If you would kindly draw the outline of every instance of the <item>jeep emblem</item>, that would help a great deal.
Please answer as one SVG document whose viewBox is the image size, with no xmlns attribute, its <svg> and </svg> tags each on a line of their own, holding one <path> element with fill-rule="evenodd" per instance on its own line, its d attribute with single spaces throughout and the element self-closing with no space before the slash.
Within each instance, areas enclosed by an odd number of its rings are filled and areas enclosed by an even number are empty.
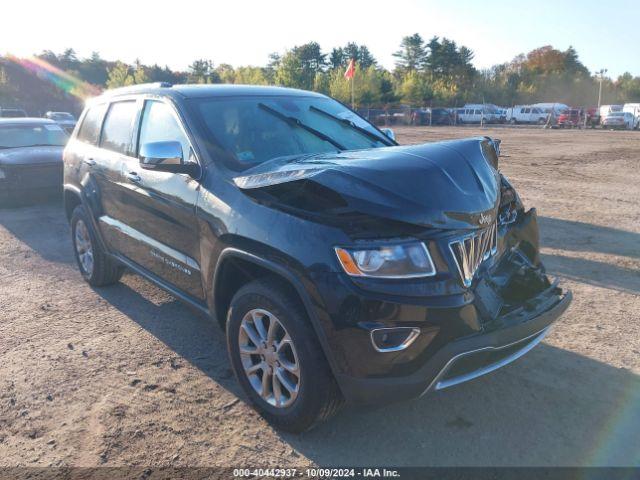
<svg viewBox="0 0 640 480">
<path fill-rule="evenodd" d="M 486 225 L 490 223 L 491 221 L 491 217 L 489 214 L 481 213 L 478 221 L 480 225 Z"/>
</svg>

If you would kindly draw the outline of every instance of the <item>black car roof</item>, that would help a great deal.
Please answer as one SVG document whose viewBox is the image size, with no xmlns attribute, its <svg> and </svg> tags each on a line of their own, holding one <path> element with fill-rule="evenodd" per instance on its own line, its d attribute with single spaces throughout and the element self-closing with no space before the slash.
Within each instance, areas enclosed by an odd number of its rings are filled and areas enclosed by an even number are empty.
<svg viewBox="0 0 640 480">
<path fill-rule="evenodd" d="M 95 100 L 106 98 L 106 99 L 121 95 L 144 94 L 150 94 L 172 96 L 179 96 L 185 98 L 198 98 L 231 96 L 304 96 L 323 97 L 323 95 L 315 92 L 290 88 L 271 86 L 216 84 L 188 84 L 174 85 L 160 83 L 156 84 L 142 84 L 129 87 L 124 87 L 106 91 L 99 97 Z"/>
</svg>

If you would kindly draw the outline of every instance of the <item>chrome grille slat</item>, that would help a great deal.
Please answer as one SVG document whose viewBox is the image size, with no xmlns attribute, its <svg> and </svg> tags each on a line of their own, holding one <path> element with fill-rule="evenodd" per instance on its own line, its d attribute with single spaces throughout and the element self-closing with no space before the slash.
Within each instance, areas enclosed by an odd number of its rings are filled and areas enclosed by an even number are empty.
<svg viewBox="0 0 640 480">
<path fill-rule="evenodd" d="M 460 278 L 464 286 L 469 287 L 473 280 L 474 275 L 483 262 L 488 259 L 497 252 L 497 223 L 494 222 L 492 225 L 484 229 L 451 241 L 449 245 L 452 255 L 457 267 Z"/>
</svg>

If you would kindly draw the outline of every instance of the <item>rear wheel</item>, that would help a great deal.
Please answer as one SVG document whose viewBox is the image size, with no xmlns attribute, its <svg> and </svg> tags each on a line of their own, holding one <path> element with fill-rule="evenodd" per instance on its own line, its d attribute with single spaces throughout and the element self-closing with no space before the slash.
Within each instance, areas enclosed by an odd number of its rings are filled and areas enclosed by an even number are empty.
<svg viewBox="0 0 640 480">
<path fill-rule="evenodd" d="M 227 322 L 227 341 L 230 358 L 235 374 L 254 407 L 268 421 L 280 429 L 293 432 L 302 432 L 333 415 L 342 404 L 342 397 L 302 305 L 276 277 L 254 281 L 241 288 L 232 299 Z"/>
<path fill-rule="evenodd" d="M 74 209 L 71 219 L 72 239 L 74 247 L 74 252 L 77 263 L 83 277 L 91 286 L 106 286 L 117 282 L 123 274 L 124 268 L 115 262 L 106 254 L 97 240 L 97 236 L 90 221 L 84 206 L 80 205 Z"/>
</svg>

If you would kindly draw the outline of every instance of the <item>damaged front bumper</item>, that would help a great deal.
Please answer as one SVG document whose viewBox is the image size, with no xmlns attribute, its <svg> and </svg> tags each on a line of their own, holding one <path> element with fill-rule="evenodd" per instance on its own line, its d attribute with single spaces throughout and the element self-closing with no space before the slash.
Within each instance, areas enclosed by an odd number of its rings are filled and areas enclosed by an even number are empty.
<svg viewBox="0 0 640 480">
<path fill-rule="evenodd" d="M 549 306 L 547 301 L 549 292 L 545 292 L 537 298 L 541 303 L 540 310 L 519 312 L 511 315 L 511 326 L 457 340 L 446 345 L 437 352 L 417 370 L 409 375 L 398 377 L 370 378 L 362 378 L 340 375 L 338 381 L 346 398 L 351 402 L 364 404 L 381 403 L 388 403 L 417 397 L 431 391 L 439 390 L 468 381 L 495 370 L 518 359 L 538 344 L 544 337 L 553 323 L 568 307 L 572 298 L 571 292 L 564 292 L 559 298 L 555 297 Z"/>
<path fill-rule="evenodd" d="M 403 289 L 394 289 L 391 282 L 371 282 L 367 285 L 350 280 L 324 279 L 325 288 L 331 288 L 332 303 L 326 306 L 334 327 L 329 339 L 343 371 L 334 372 L 347 401 L 358 403 L 385 403 L 407 399 L 462 383 L 497 369 L 521 357 L 542 340 L 552 324 L 568 308 L 572 297 L 571 292 L 561 289 L 557 282 L 550 282 L 539 259 L 538 230 L 535 209 L 520 215 L 517 221 L 503 228 L 498 239 L 500 254 L 490 258 L 478 271 L 471 286 L 463 289 L 450 256 L 448 277 L 424 280 L 419 284 L 403 284 Z M 419 333 L 406 348 L 381 351 L 372 344 L 372 331 L 395 328 Z M 444 251 L 450 240 L 442 238 L 439 250 Z M 323 282 L 315 279 L 321 290 Z M 457 291 L 454 282 L 460 287 Z"/>
</svg>

